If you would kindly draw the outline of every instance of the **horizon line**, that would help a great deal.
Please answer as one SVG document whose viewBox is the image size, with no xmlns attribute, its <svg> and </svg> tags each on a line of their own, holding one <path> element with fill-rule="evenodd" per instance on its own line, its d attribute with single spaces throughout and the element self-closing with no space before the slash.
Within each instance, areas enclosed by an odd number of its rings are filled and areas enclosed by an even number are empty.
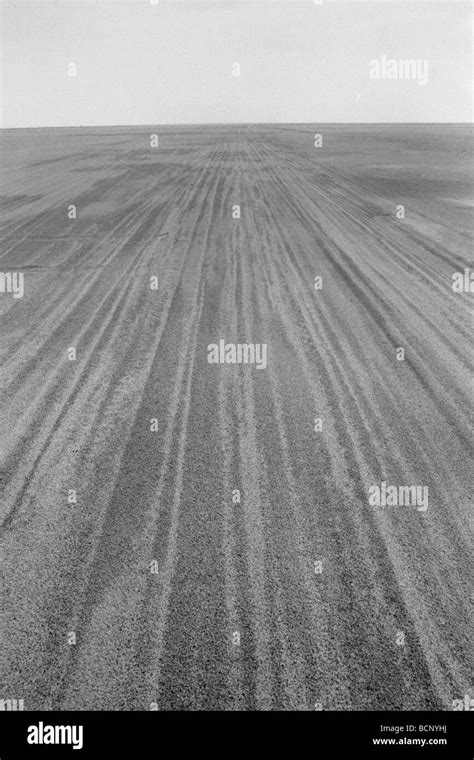
<svg viewBox="0 0 474 760">
<path fill-rule="evenodd" d="M 464 126 L 474 126 L 474 121 L 437 121 L 433 122 L 425 121 L 388 121 L 368 122 L 322 121 L 315 120 L 311 121 L 296 121 L 280 122 L 276 121 L 236 122 L 183 122 L 167 123 L 149 122 L 138 124 L 92 124 L 58 125 L 18 126 L 0 126 L 0 131 L 27 130 L 50 129 L 82 129 L 125 128 L 162 127 L 223 126 L 257 126 L 262 125 L 269 126 L 276 125 L 280 126 L 291 125 L 336 125 L 351 126 L 410 125 L 451 126 L 455 125 Z"/>
</svg>

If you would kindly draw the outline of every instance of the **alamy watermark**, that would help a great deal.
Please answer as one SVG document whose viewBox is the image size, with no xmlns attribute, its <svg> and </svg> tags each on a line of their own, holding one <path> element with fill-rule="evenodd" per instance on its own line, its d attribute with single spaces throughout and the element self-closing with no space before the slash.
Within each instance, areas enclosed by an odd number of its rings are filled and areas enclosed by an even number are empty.
<svg viewBox="0 0 474 760">
<path fill-rule="evenodd" d="M 427 59 L 394 59 L 383 55 L 378 59 L 371 59 L 369 62 L 369 78 L 372 80 L 414 80 L 420 85 L 426 85 L 428 81 L 429 64 Z"/>
<path fill-rule="evenodd" d="M 23 698 L 19 699 L 13 699 L 0 699 L 0 711 L 24 711 L 25 707 Z"/>
<path fill-rule="evenodd" d="M 469 694 L 465 694 L 463 699 L 454 699 L 452 702 L 452 707 L 453 711 L 474 711 L 474 700 Z"/>
<path fill-rule="evenodd" d="M 24 294 L 24 274 L 21 272 L 0 272 L 0 293 L 12 293 L 14 299 L 22 298 Z"/>
<path fill-rule="evenodd" d="M 470 268 L 465 268 L 464 273 L 458 272 L 453 273 L 452 278 L 452 288 L 453 292 L 459 293 L 463 293 L 474 292 L 474 271 L 470 271 Z"/>
<path fill-rule="evenodd" d="M 369 488 L 369 505 L 374 506 L 416 506 L 419 512 L 428 510 L 428 486 L 397 486 L 389 485 L 384 481 L 379 485 L 374 485 Z"/>
<path fill-rule="evenodd" d="M 224 339 L 220 339 L 219 344 L 213 342 L 207 346 L 208 355 L 206 360 L 211 364 L 255 364 L 257 369 L 265 369 L 267 365 L 267 343 L 246 343 L 242 344 L 226 343 Z"/>
<path fill-rule="evenodd" d="M 28 730 L 27 742 L 32 745 L 55 744 L 65 744 L 72 745 L 73 750 L 82 749 L 83 745 L 83 725 L 46 725 L 41 721 L 37 725 L 29 725 Z"/>
</svg>

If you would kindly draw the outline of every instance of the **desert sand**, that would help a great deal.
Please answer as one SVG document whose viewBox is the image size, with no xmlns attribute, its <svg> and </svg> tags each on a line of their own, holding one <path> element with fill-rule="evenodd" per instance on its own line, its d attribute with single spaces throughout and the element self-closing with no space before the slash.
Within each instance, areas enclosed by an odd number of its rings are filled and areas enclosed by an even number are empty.
<svg viewBox="0 0 474 760">
<path fill-rule="evenodd" d="M 469 557 L 468 514 L 472 490 L 470 409 L 472 405 L 471 293 L 453 293 L 452 275 L 472 266 L 473 226 L 469 127 L 460 126 L 264 125 L 3 130 L 0 135 L 2 187 L 1 272 L 24 274 L 24 297 L 1 292 L 4 451 L 3 464 L 2 546 L 5 590 L 2 698 L 25 699 L 25 709 L 134 710 L 328 710 L 449 709 L 469 691 Z M 267 367 L 207 362 L 209 343 L 267 345 Z M 369 505 L 369 488 L 382 484 L 428 487 L 429 507 Z"/>
</svg>

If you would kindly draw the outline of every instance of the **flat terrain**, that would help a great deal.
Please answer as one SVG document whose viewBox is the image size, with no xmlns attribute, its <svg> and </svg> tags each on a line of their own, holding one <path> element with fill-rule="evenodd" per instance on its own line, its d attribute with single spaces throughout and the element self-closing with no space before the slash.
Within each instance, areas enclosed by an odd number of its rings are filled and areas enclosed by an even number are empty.
<svg viewBox="0 0 474 760">
<path fill-rule="evenodd" d="M 0 138 L 2 189 L 1 272 L 24 274 L 24 297 L 0 292 L 4 394 L 1 414 L 4 430 L 2 540 L 5 589 L 2 698 L 24 698 L 26 709 L 148 710 L 153 702 L 161 709 L 370 709 L 449 709 L 469 691 L 469 568 L 468 513 L 472 491 L 470 418 L 473 353 L 470 342 L 472 294 L 452 292 L 452 274 L 469 266 L 473 242 L 471 132 L 463 126 L 246 125 L 2 131 Z M 207 363 L 208 343 L 267 343 L 268 366 Z M 429 507 L 370 505 L 369 488 L 381 484 L 428 487 Z M 314 133 L 322 133 L 323 147 L 314 147 Z M 158 148 L 149 147 L 152 133 L 159 134 Z M 67 218 L 70 205 L 76 206 L 77 219 Z M 231 213 L 240 204 L 240 220 Z"/>
</svg>

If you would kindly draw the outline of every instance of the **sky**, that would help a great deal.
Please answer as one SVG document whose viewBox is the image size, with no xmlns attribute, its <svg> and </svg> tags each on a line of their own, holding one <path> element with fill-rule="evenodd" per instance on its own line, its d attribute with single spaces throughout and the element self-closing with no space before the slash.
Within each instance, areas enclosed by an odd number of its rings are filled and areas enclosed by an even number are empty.
<svg viewBox="0 0 474 760">
<path fill-rule="evenodd" d="M 472 33 L 473 5 L 462 0 L 351 0 L 322 0 L 321 6 L 312 0 L 45 0 L 1 0 L 0 5 L 1 76 L 0 85 L 0 126 L 4 128 L 51 126 L 288 122 L 469 122 L 472 118 Z M 400 59 L 419 61 L 416 76 L 399 67 Z M 387 63 L 392 58 L 392 70 L 398 78 L 388 78 Z"/>
</svg>

